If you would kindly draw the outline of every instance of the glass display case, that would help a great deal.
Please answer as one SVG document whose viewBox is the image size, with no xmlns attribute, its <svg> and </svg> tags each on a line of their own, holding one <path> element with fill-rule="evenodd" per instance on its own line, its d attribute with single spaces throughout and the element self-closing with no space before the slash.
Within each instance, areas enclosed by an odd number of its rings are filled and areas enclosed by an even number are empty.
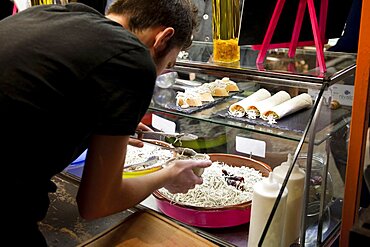
<svg viewBox="0 0 370 247">
<path fill-rule="evenodd" d="M 270 50 L 263 65 L 255 64 L 258 52 L 248 47 L 241 47 L 240 59 L 237 63 L 220 64 L 214 63 L 212 57 L 212 43 L 195 42 L 187 52 L 181 52 L 174 68 L 157 81 L 152 101 L 146 117 L 146 123 L 157 129 L 168 132 L 191 133 L 198 136 L 197 140 L 182 141 L 181 145 L 192 148 L 198 152 L 234 154 L 251 158 L 264 163 L 273 168 L 287 160 L 288 154 L 292 154 L 295 162 L 306 171 L 304 205 L 302 215 L 302 224 L 299 244 L 309 246 L 317 245 L 321 246 L 328 245 L 338 236 L 341 220 L 342 193 L 347 141 L 346 137 L 351 115 L 351 102 L 353 95 L 353 84 L 356 65 L 356 54 L 325 52 L 327 72 L 323 75 L 317 67 L 315 50 L 298 49 L 295 58 L 288 58 L 286 49 Z M 272 95 L 282 90 L 288 92 L 291 97 L 307 92 L 313 98 L 313 104 L 310 108 L 303 109 L 283 117 L 272 123 L 259 119 L 232 116 L 228 111 L 230 106 L 262 88 L 267 89 Z M 223 97 L 215 97 L 214 101 L 204 103 L 197 106 L 184 108 L 175 104 L 178 93 L 225 77 L 237 83 L 239 90 Z M 223 230 L 200 228 L 185 224 L 189 229 L 224 246 L 245 246 L 248 238 L 248 225 L 221 229 Z M 144 205 L 159 211 L 156 207 L 144 202 Z M 163 139 L 169 143 L 174 140 Z"/>
</svg>

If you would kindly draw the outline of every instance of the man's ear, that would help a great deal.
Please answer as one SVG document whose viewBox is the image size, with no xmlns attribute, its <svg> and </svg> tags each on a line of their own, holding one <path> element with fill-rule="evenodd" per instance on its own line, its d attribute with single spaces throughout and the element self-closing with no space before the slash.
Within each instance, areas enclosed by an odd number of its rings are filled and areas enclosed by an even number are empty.
<svg viewBox="0 0 370 247">
<path fill-rule="evenodd" d="M 166 49 L 168 42 L 173 35 L 174 35 L 175 31 L 172 27 L 168 27 L 158 33 L 155 38 L 155 41 L 153 47 L 156 52 L 161 52 Z"/>
</svg>

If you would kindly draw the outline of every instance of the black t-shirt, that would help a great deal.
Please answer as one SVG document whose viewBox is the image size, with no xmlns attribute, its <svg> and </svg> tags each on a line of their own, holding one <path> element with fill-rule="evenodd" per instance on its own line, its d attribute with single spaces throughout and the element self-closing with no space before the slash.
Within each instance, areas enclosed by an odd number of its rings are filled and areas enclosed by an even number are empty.
<svg viewBox="0 0 370 247">
<path fill-rule="evenodd" d="M 14 4 L 9 0 L 4 0 L 0 1 L 0 20 L 11 15 L 12 13 L 13 8 Z"/>
<path fill-rule="evenodd" d="M 87 147 L 88 139 L 91 134 L 114 135 L 126 135 L 133 134 L 137 125 L 149 106 L 155 84 L 156 72 L 154 63 L 147 48 L 132 34 L 117 23 L 106 18 L 96 11 L 82 4 L 69 4 L 65 6 L 56 5 L 42 6 L 30 8 L 0 22 L 0 163 L 3 173 L 8 175 L 9 193 L 21 193 L 14 204 L 31 199 L 35 206 L 30 205 L 35 214 L 41 213 L 37 210 L 38 203 L 36 198 L 42 197 L 54 189 L 49 178 L 61 171 Z M 28 193 L 22 193 L 26 188 Z"/>
</svg>

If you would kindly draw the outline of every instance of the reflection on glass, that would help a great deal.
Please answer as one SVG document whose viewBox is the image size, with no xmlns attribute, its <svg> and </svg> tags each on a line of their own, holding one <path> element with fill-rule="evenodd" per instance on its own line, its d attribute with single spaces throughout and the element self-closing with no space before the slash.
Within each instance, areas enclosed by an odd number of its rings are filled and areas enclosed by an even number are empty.
<svg viewBox="0 0 370 247">
<path fill-rule="evenodd" d="M 303 75 L 313 77 L 322 77 L 316 63 L 316 53 L 312 51 L 303 49 L 298 49 L 294 58 L 287 58 L 287 49 L 282 48 L 278 49 L 269 50 L 267 54 L 266 61 L 263 65 L 262 69 L 268 71 L 281 72 L 285 74 Z M 230 68 L 233 63 L 224 63 L 220 64 L 212 60 L 212 56 L 214 48 L 212 43 L 207 42 L 193 41 L 192 46 L 187 50 L 188 54 L 188 59 L 179 59 L 178 64 L 196 67 L 212 65 L 222 66 Z M 326 66 L 328 70 L 325 77 L 329 78 L 346 68 L 351 68 L 356 62 L 356 54 L 347 53 L 347 54 L 332 52 L 326 52 L 325 55 Z M 240 66 L 233 66 L 233 68 L 237 68 L 240 72 L 245 73 L 252 70 L 259 71 L 259 68 L 256 67 L 256 60 L 258 55 L 258 51 L 251 48 L 251 46 L 240 46 Z"/>
<path fill-rule="evenodd" d="M 42 5 L 54 4 L 57 3 L 53 0 L 31 0 L 30 3 L 31 1 L 31 6 Z"/>
<path fill-rule="evenodd" d="M 175 79 L 179 77 L 178 76 L 177 72 L 168 72 L 170 73 L 165 73 L 158 76 L 156 80 L 156 86 L 160 87 L 161 88 L 168 88 L 172 86 L 175 82 Z"/>
<path fill-rule="evenodd" d="M 29 6 L 46 5 L 53 4 L 57 4 L 64 5 L 69 3 L 69 0 L 29 0 Z"/>
<path fill-rule="evenodd" d="M 319 214 L 320 202 L 313 202 L 308 205 L 307 211 L 306 232 L 305 241 L 305 245 L 316 245 L 317 241 L 317 234 L 318 228 Z M 326 206 L 322 217 L 323 224 L 322 231 L 323 235 L 328 230 L 330 223 L 330 208 Z"/>
<path fill-rule="evenodd" d="M 174 101 L 176 95 L 175 91 L 171 89 L 167 89 L 156 87 L 155 87 L 152 99 L 153 99 L 154 103 L 162 107 L 166 107 L 166 105 L 170 102 Z"/>
</svg>

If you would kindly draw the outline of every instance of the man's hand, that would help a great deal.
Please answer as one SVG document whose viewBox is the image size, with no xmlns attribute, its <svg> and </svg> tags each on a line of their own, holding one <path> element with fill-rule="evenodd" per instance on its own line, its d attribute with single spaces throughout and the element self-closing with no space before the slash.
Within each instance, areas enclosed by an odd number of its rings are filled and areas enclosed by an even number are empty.
<svg viewBox="0 0 370 247">
<path fill-rule="evenodd" d="M 174 193 L 186 193 L 189 189 L 193 189 L 196 184 L 203 184 L 203 179 L 193 172 L 197 169 L 209 167 L 213 163 L 209 160 L 178 160 L 175 161 L 164 169 L 171 169 L 172 179 L 170 179 L 168 183 L 165 187 L 169 192 Z"/>
<path fill-rule="evenodd" d="M 143 136 L 144 135 L 139 133 L 138 135 L 138 139 L 132 138 L 129 139 L 129 145 L 131 145 L 137 147 L 143 147 L 144 143 L 141 141 L 139 140 L 142 139 Z M 154 131 L 146 125 L 141 122 L 140 122 L 137 127 L 137 130 L 148 131 Z"/>
</svg>

